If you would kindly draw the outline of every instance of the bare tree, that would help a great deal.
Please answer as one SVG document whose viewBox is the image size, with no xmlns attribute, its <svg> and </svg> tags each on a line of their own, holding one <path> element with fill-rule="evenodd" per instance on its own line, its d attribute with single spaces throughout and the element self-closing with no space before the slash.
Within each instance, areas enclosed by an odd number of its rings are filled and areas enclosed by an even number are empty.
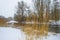
<svg viewBox="0 0 60 40">
<path fill-rule="evenodd" d="M 22 22 L 26 21 L 26 15 L 28 12 L 27 13 L 28 9 L 28 5 L 23 1 L 19 2 L 18 3 L 17 12 L 16 13 L 14 19 L 15 17 L 15 20 L 22 24 Z"/>
</svg>

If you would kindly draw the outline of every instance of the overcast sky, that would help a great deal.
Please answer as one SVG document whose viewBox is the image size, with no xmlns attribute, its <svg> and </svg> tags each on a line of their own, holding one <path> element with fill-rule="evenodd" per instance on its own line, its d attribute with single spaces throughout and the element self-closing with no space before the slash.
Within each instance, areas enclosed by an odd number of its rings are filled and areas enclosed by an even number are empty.
<svg viewBox="0 0 60 40">
<path fill-rule="evenodd" d="M 16 12 L 17 2 L 22 0 L 0 0 L 0 15 L 4 16 L 5 17 L 13 17 L 15 12 Z M 23 0 L 28 3 L 28 6 L 29 4 L 32 8 L 32 0 Z M 57 0 L 59 1 L 60 1 L 60 0 Z"/>
<path fill-rule="evenodd" d="M 15 12 L 16 8 L 14 7 L 17 7 L 17 2 L 22 0 L 0 0 L 0 15 L 4 16 L 5 17 L 13 17 L 13 16 L 16 11 Z M 23 0 L 29 4 L 32 4 L 31 1 L 32 0 Z"/>
</svg>

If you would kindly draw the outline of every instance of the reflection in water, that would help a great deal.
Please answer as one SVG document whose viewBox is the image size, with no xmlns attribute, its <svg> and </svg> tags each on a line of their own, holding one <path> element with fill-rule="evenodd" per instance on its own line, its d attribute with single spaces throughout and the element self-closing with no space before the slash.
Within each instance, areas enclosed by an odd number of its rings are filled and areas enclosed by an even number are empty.
<svg viewBox="0 0 60 40">
<path fill-rule="evenodd" d="M 25 26 L 24 24 L 23 32 L 25 32 L 26 36 L 26 40 L 38 40 L 39 37 L 41 40 L 43 39 L 43 36 L 47 37 L 48 33 L 48 24 L 42 24 L 42 25 L 38 27 L 38 24 L 34 24 L 30 25 L 31 24 L 26 24 Z"/>
</svg>

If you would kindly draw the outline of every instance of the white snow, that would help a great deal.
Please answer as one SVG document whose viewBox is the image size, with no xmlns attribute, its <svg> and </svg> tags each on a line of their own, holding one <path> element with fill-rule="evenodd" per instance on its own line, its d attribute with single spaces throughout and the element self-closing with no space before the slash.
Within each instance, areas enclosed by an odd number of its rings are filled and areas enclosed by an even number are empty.
<svg viewBox="0 0 60 40">
<path fill-rule="evenodd" d="M 44 37 L 43 39 L 45 40 L 60 40 L 60 34 L 56 34 L 55 36 L 55 33 L 50 33 L 49 31 L 47 38 L 47 39 Z"/>
<path fill-rule="evenodd" d="M 8 23 L 19 23 L 17 21 L 11 20 L 11 21 L 6 22 Z"/>
<path fill-rule="evenodd" d="M 24 37 L 24 33 L 20 30 L 15 28 L 7 27 L 0 27 L 0 40 L 25 40 L 23 39 Z"/>
<path fill-rule="evenodd" d="M 50 21 L 51 25 L 60 25 L 60 20 L 59 20 L 55 22 L 55 20 L 50 20 L 49 23 Z"/>
</svg>

